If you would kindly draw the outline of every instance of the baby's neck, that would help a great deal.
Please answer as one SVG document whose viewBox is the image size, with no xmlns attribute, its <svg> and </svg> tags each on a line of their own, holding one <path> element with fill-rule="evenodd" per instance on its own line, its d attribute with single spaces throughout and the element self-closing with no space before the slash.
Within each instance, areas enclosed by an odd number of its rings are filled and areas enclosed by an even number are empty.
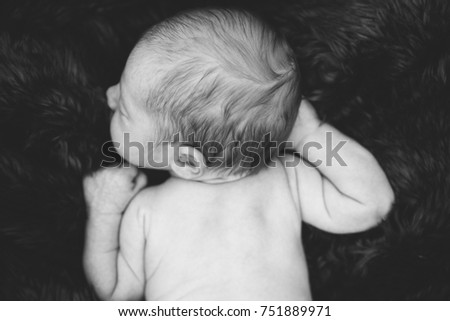
<svg viewBox="0 0 450 321">
<path fill-rule="evenodd" d="M 194 179 L 186 179 L 188 180 L 195 181 L 200 183 L 211 184 L 218 184 L 234 182 L 240 180 L 241 180 L 249 176 L 247 173 L 240 174 L 242 173 L 235 174 L 235 173 L 232 174 L 224 172 L 222 173 L 217 172 L 212 172 L 201 176 L 201 177 Z M 187 178 L 180 177 L 173 172 L 171 172 L 172 177 L 176 177 L 178 178 L 185 179 Z"/>
</svg>

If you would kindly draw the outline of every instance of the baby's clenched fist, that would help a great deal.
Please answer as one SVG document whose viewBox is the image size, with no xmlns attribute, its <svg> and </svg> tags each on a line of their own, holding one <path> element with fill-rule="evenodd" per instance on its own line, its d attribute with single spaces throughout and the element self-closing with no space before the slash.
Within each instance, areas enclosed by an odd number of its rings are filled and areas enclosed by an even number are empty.
<svg viewBox="0 0 450 321">
<path fill-rule="evenodd" d="M 145 186 L 147 182 L 145 174 L 140 172 L 135 166 L 128 167 L 106 168 L 98 171 L 91 175 L 85 177 L 83 181 L 84 194 L 88 209 L 88 215 L 97 215 L 101 214 L 108 215 L 119 214 L 123 212 L 132 198 Z"/>
</svg>

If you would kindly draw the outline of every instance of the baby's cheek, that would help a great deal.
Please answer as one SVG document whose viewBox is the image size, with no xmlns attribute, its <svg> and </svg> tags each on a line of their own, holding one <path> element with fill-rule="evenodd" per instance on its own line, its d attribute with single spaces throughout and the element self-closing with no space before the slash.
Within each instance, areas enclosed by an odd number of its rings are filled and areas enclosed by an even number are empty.
<svg viewBox="0 0 450 321">
<path fill-rule="evenodd" d="M 144 162 L 144 149 L 141 145 L 139 141 L 136 141 L 136 137 L 130 131 L 123 123 L 120 119 L 120 115 L 116 115 L 118 116 L 114 116 L 111 122 L 111 137 L 117 152 L 119 155 L 130 163 L 136 166 L 143 166 Z"/>
<path fill-rule="evenodd" d="M 110 127 L 111 140 L 116 144 L 120 144 L 122 150 L 123 146 L 124 140 L 122 128 L 121 130 L 117 117 L 117 113 L 115 113 L 111 120 Z"/>
</svg>

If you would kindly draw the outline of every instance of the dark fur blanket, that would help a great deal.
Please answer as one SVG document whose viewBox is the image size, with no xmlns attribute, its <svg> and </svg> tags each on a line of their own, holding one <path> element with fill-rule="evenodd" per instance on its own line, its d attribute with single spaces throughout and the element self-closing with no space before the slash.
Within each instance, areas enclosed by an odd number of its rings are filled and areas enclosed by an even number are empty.
<svg viewBox="0 0 450 321">
<path fill-rule="evenodd" d="M 136 0 L 54 1 L 16 0 L 0 4 L 0 299 L 36 299 L 63 300 L 96 298 L 85 282 L 81 261 L 84 233 L 85 209 L 81 186 L 81 176 L 99 167 L 102 143 L 108 140 L 108 111 L 104 95 L 105 89 L 118 80 L 128 53 L 144 29 L 179 10 L 209 4 L 240 6 L 258 12 L 285 34 L 295 49 L 301 68 L 304 94 L 313 101 L 322 117 L 356 139 L 373 152 L 387 173 L 396 193 L 396 203 L 388 218 L 378 227 L 361 234 L 335 236 L 304 226 L 304 237 L 314 298 L 319 300 L 336 299 L 402 300 L 407 299 L 450 299 L 450 90 L 447 77 L 450 73 L 450 7 L 447 0 L 325 0 L 267 1 L 263 4 L 249 1 L 191 1 Z M 148 171 L 150 183 L 160 183 L 165 177 Z"/>
</svg>

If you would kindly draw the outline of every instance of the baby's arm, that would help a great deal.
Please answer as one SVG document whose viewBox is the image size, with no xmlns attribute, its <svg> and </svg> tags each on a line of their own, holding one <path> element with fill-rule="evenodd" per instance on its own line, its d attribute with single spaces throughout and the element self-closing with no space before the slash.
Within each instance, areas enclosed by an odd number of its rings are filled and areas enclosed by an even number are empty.
<svg viewBox="0 0 450 321">
<path fill-rule="evenodd" d="M 136 168 L 113 168 L 102 170 L 84 179 L 84 188 L 88 211 L 84 257 L 84 265 L 87 278 L 91 282 L 99 297 L 104 300 L 134 300 L 143 298 L 145 282 L 143 257 L 145 241 L 144 237 L 143 220 L 136 198 L 132 200 L 122 218 L 122 213 L 130 201 L 146 183 L 145 174 L 139 174 Z"/>
<path fill-rule="evenodd" d="M 296 168 L 298 180 L 298 188 L 300 205 L 302 212 L 303 220 L 323 230 L 336 233 L 349 233 L 362 231 L 377 225 L 388 213 L 392 205 L 394 198 L 392 189 L 383 170 L 371 153 L 355 141 L 328 124 L 321 124 L 317 118 L 314 109 L 307 101 L 303 101 L 299 113 L 296 124 L 290 138 L 294 143 L 295 150 L 300 153 L 302 158 L 313 164 L 301 164 Z M 337 151 L 336 159 L 331 159 L 330 150 L 336 147 Z M 340 142 L 345 142 L 343 146 L 338 150 L 339 146 Z M 326 144 L 333 145 L 326 149 Z M 329 154 L 327 160 L 327 149 Z"/>
</svg>

